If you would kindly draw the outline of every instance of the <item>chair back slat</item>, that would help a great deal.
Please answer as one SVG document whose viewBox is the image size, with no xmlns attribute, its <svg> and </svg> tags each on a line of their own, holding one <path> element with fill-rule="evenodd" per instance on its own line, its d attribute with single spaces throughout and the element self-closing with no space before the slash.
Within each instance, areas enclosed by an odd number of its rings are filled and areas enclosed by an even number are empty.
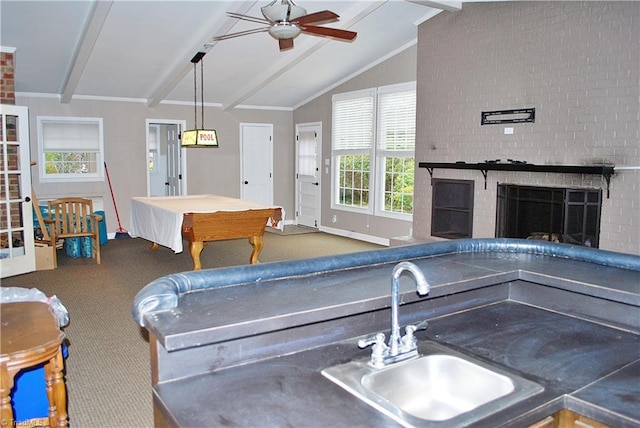
<svg viewBox="0 0 640 428">
<path fill-rule="evenodd" d="M 100 234 L 98 222 L 102 221 L 103 217 L 94 213 L 92 200 L 87 198 L 59 198 L 48 202 L 49 213 L 46 222 L 49 226 L 50 230 L 50 246 L 57 246 L 58 239 L 62 239 L 77 238 L 91 238 L 91 256 L 96 259 L 97 264 L 100 264 Z M 57 267 L 57 255 L 53 264 Z"/>
<path fill-rule="evenodd" d="M 91 215 L 93 212 L 92 200 L 84 198 L 62 198 L 54 200 L 48 202 L 50 219 L 56 220 L 53 224 L 56 231 L 57 236 L 73 235 L 87 233 L 91 233 Z"/>
</svg>

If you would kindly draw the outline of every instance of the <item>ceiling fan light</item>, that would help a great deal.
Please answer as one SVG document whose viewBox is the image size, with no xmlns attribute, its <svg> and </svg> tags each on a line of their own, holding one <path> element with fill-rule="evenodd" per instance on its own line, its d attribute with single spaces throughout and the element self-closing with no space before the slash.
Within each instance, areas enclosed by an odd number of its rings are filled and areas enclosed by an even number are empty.
<svg viewBox="0 0 640 428">
<path fill-rule="evenodd" d="M 283 39 L 291 39 L 297 37 L 301 32 L 300 28 L 292 24 L 276 24 L 270 27 L 268 31 L 270 35 L 274 38 L 278 40 Z"/>
<path fill-rule="evenodd" d="M 290 0 L 275 0 L 268 5 L 261 8 L 262 13 L 266 19 L 272 22 L 289 22 L 306 15 L 307 13 L 305 9 L 298 6 Z M 288 18 L 287 14 L 290 9 Z"/>
</svg>

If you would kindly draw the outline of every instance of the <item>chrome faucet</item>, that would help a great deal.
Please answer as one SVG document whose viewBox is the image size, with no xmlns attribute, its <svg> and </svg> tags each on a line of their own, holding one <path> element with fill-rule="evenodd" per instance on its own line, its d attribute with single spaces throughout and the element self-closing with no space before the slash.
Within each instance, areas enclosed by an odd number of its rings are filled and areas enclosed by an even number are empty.
<svg viewBox="0 0 640 428">
<path fill-rule="evenodd" d="M 395 266 L 392 272 L 391 307 L 391 331 L 388 345 L 384 344 L 385 335 L 381 333 L 362 339 L 358 342 L 358 346 L 362 348 L 372 345 L 371 365 L 375 367 L 383 367 L 389 364 L 411 358 L 418 355 L 417 348 L 417 342 L 414 336 L 416 330 L 427 328 L 427 322 L 424 321 L 416 325 L 408 325 L 405 329 L 405 335 L 401 336 L 398 318 L 399 306 L 399 278 L 406 270 L 413 274 L 417 287 L 418 294 L 425 295 L 430 291 L 430 286 L 426 280 L 423 273 L 414 263 L 404 261 Z"/>
</svg>

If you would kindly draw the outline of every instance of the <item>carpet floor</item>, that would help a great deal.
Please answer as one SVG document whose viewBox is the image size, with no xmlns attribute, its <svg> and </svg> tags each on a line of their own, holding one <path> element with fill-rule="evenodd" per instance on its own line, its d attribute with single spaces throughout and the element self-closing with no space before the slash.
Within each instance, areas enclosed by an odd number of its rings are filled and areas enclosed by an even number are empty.
<svg viewBox="0 0 640 428">
<path fill-rule="evenodd" d="M 70 324 L 64 329 L 68 343 L 68 356 L 66 360 L 66 380 L 68 396 L 69 426 L 75 428 L 141 428 L 153 426 L 153 415 L 150 370 L 149 346 L 145 331 L 134 322 L 131 313 L 133 299 L 139 290 L 154 279 L 168 274 L 192 269 L 192 261 L 187 251 L 177 254 L 165 247 L 150 252 L 148 241 L 134 238 L 112 240 L 102 247 L 102 262 L 99 266 L 92 259 L 75 259 L 66 256 L 64 251 L 58 250 L 58 268 L 54 270 L 40 271 L 3 279 L 1 285 L 39 289 L 49 296 L 56 295 L 69 311 Z M 383 248 L 377 245 L 319 232 L 290 233 L 265 233 L 263 250 L 260 257 L 261 263 L 317 257 Z M 204 269 L 247 264 L 251 251 L 250 245 L 244 239 L 240 240 L 211 242 L 204 249 L 201 258 Z"/>
</svg>

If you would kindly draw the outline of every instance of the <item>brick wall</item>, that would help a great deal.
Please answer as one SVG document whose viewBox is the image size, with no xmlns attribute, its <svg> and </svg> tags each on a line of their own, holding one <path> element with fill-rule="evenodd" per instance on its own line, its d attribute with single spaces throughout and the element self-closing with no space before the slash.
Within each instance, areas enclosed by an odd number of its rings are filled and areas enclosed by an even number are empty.
<svg viewBox="0 0 640 428">
<path fill-rule="evenodd" d="M 15 104 L 14 70 L 14 53 L 0 52 L 0 104 Z"/>
<path fill-rule="evenodd" d="M 615 164 L 617 171 L 611 181 L 611 196 L 603 202 L 600 248 L 631 253 L 640 254 L 640 105 L 640 2 L 566 2 L 521 2 L 465 3 L 460 12 L 440 14 L 419 26 L 417 70 L 417 137 L 416 160 L 430 162 L 480 162 L 497 159 L 514 159 L 536 164 L 567 164 L 574 165 Z M 497 182 L 540 186 L 602 188 L 606 198 L 606 181 L 599 176 L 513 172 L 488 172 L 486 191 L 481 171 L 451 170 L 434 170 L 434 177 L 475 180 L 474 237 L 494 237 L 495 230 Z M 431 225 L 431 195 L 430 176 L 424 168 L 416 173 L 416 195 L 414 215 L 414 236 L 428 239 Z M 533 106 L 536 110 L 536 123 L 480 126 L 482 111 L 513 109 Z M 506 126 L 513 128 L 513 135 L 504 135 Z"/>
</svg>

